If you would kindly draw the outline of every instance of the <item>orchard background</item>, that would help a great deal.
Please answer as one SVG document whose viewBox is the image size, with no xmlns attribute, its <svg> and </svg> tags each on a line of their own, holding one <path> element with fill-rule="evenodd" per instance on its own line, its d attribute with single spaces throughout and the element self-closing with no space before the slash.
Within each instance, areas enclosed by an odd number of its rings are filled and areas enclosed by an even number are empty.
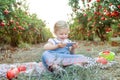
<svg viewBox="0 0 120 80">
<path fill-rule="evenodd" d="M 76 0 L 69 0 L 69 5 L 73 11 L 74 12 L 69 15 L 71 15 L 71 19 L 68 22 L 70 26 L 71 30 L 71 32 L 69 36 L 71 39 L 78 40 L 89 40 L 94 41 L 94 39 L 98 38 L 102 41 L 109 41 L 114 37 L 119 37 L 120 35 L 120 1 L 118 0 L 97 0 L 93 2 L 92 0 L 80 0 L 82 1 Z M 15 0 L 1 0 L 0 3 L 1 3 L 0 10 L 0 44 L 9 44 L 14 47 L 19 46 L 19 44 L 24 43 L 30 44 L 34 44 L 46 41 L 48 38 L 52 36 L 52 35 L 49 29 L 46 28 L 46 23 L 42 19 L 38 19 L 36 14 L 30 14 L 28 9 L 29 9 L 28 5 L 26 5 L 26 1 L 24 0 L 19 1 Z M 82 4 L 82 5 L 80 4 L 81 2 Z"/>
<path fill-rule="evenodd" d="M 34 44 L 46 41 L 49 36 L 51 36 L 50 32 L 46 27 L 45 29 L 46 25 L 44 20 L 38 19 L 36 14 L 30 14 L 28 11 L 28 6 L 26 5 L 26 1 L 24 0 L 19 1 L 17 0 L 0 0 L 0 44 L 9 44 L 14 47 L 16 47 L 20 45 L 18 44 L 25 43 L 30 44 Z"/>
<path fill-rule="evenodd" d="M 70 13 L 71 18 L 67 21 L 70 26 L 70 31 L 69 38 L 78 42 L 79 46 L 76 50 L 78 54 L 83 54 L 89 56 L 96 57 L 100 51 L 105 50 L 110 50 L 116 53 L 116 59 L 114 59 L 120 63 L 119 58 L 120 60 L 120 7 L 120 0 L 68 0 L 68 5 L 71 7 L 72 13 Z M 43 51 L 43 46 L 46 41 L 51 37 L 53 37 L 53 36 L 49 29 L 44 20 L 38 18 L 36 14 L 32 14 L 29 12 L 29 8 L 27 4 L 26 5 L 26 0 L 0 0 L 0 63 L 13 63 L 20 62 L 18 63 L 24 62 L 41 61 L 40 57 Z M 90 70 L 85 70 L 87 71 L 81 70 L 78 73 L 78 68 L 72 69 L 72 70 L 68 68 L 66 69 L 70 75 L 66 75 L 70 77 L 67 77 L 67 79 L 65 75 L 62 79 L 59 76 L 55 75 L 47 74 L 43 74 L 44 77 L 40 80 L 91 80 L 120 80 L 120 67 L 118 64 L 117 66 L 105 70 L 95 69 L 95 70 L 102 73 L 98 74 L 95 74 L 94 71 Z M 26 78 L 24 77 L 20 77 L 21 79 Z M 36 79 L 31 79 L 34 80 L 38 80 L 38 78 Z M 91 75 L 91 71 L 92 73 L 94 75 Z M 79 79 L 75 79 L 78 78 L 78 77 L 79 74 Z M 71 74 L 72 71 L 73 74 Z"/>
<path fill-rule="evenodd" d="M 116 37 L 120 36 L 120 1 L 118 0 L 95 0 L 93 3 L 93 0 L 80 0 L 82 1 L 76 0 L 69 0 L 69 4 L 71 7 L 73 11 L 73 14 L 70 15 L 74 18 L 72 18 L 72 24 L 70 24 L 71 26 L 71 32 L 70 37 L 74 39 L 81 40 L 90 40 L 95 41 L 93 40 L 97 37 L 102 41 L 110 41 L 112 37 Z M 83 4 L 82 6 L 79 2 L 83 3 Z M 74 35 L 79 35 L 77 36 L 72 36 Z"/>
</svg>

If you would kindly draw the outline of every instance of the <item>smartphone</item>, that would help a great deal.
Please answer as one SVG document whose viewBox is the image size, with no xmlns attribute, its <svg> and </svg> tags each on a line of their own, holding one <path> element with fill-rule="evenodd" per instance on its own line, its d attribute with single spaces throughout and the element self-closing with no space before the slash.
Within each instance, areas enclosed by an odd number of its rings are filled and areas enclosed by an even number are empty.
<svg viewBox="0 0 120 80">
<path fill-rule="evenodd" d="M 67 43 L 67 46 L 71 46 L 77 42 L 69 42 L 71 43 Z"/>
</svg>

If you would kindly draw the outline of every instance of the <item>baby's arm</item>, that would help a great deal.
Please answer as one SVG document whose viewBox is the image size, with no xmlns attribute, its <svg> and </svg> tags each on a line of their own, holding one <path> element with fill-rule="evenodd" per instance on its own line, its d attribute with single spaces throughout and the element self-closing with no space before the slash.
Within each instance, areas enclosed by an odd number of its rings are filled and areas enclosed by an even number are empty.
<svg viewBox="0 0 120 80">
<path fill-rule="evenodd" d="M 45 44 L 44 47 L 45 50 L 52 50 L 58 48 L 58 45 L 53 45 L 53 44 L 49 42 Z"/>
<path fill-rule="evenodd" d="M 50 42 L 48 42 L 48 43 L 44 45 L 44 49 L 47 50 L 53 50 L 59 48 L 65 47 L 67 45 L 63 43 L 60 43 L 55 45 Z"/>
</svg>

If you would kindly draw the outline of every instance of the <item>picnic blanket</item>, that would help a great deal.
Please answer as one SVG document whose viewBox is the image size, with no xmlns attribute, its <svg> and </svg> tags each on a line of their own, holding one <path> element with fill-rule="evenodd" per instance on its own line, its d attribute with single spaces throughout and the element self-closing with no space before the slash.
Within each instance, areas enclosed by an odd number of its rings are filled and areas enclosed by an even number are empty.
<svg viewBox="0 0 120 80">
<path fill-rule="evenodd" d="M 43 66 L 41 62 L 37 63 L 38 62 L 27 62 L 25 63 L 20 63 L 6 64 L 0 64 L 0 79 L 2 77 L 6 77 L 4 78 L 8 77 L 6 75 L 8 70 L 16 68 L 20 66 L 21 66 L 21 65 L 26 67 L 26 70 L 21 72 L 21 73 L 18 74 L 24 74 L 29 76 L 31 72 L 32 74 L 33 72 L 35 73 L 31 75 L 37 75 L 35 76 L 39 75 L 46 70 L 44 66 Z"/>
<path fill-rule="evenodd" d="M 0 78 L 4 78 L 2 77 L 7 78 L 6 73 L 7 75 L 7 71 L 13 68 L 17 68 L 17 67 L 21 66 L 21 65 L 26 67 L 26 70 L 21 72 L 21 73 L 18 74 L 23 74 L 27 76 L 31 76 L 30 75 L 32 72 L 32 76 L 40 76 L 44 71 L 45 73 L 46 69 L 43 65 L 42 62 L 37 62 L 39 63 L 35 62 L 28 62 L 24 63 L 20 63 L 6 64 L 0 64 Z M 115 61 L 111 61 L 105 65 L 100 64 L 99 66 L 102 68 L 106 68 L 114 66 L 114 64 L 118 63 Z M 9 80 L 10 80 L 10 79 L 9 78 Z"/>
</svg>

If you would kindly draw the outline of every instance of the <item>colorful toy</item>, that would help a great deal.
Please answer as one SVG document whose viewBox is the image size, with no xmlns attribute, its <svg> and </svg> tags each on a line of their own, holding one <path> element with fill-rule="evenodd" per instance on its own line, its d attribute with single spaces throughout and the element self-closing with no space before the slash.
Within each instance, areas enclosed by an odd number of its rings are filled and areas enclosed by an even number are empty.
<svg viewBox="0 0 120 80">
<path fill-rule="evenodd" d="M 115 56 L 115 53 L 108 50 L 106 50 L 101 52 L 100 51 L 99 56 L 104 58 L 108 60 L 109 61 L 110 61 L 114 60 Z"/>
</svg>

